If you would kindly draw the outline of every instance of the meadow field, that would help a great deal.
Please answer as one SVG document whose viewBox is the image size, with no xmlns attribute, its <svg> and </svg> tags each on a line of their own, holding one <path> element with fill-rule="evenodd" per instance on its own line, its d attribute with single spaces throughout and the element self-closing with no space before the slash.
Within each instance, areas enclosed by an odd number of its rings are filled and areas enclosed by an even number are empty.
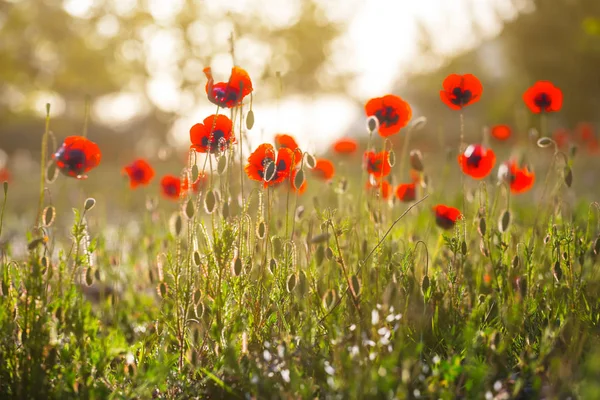
<svg viewBox="0 0 600 400">
<path fill-rule="evenodd" d="M 448 107 L 461 137 L 445 136 L 442 128 L 436 145 L 420 149 L 419 133 L 437 116 L 413 116 L 411 106 L 398 95 L 387 94 L 364 101 L 364 138 L 343 138 L 314 155 L 297 146 L 292 133 L 278 133 L 274 142 L 249 147 L 254 124 L 253 93 L 258 90 L 242 66 L 233 68 L 228 81 L 214 82 L 210 68 L 206 68 L 206 98 L 217 111 L 190 127 L 189 151 L 181 151 L 165 163 L 141 158 L 132 152 L 128 164 L 103 166 L 103 149 L 87 138 L 88 118 L 70 129 L 74 136 L 53 130 L 52 104 L 48 104 L 38 169 L 7 163 L 2 171 L 3 193 L 0 223 L 0 398 L 125 398 L 129 399 L 236 398 L 536 399 L 600 399 L 600 206 L 598 202 L 598 139 L 593 125 L 582 122 L 572 133 L 552 132 L 547 127 L 561 110 L 564 94 L 549 81 L 530 82 L 517 100 L 527 112 L 525 120 L 472 128 L 468 119 L 485 93 L 485 84 L 472 74 L 449 75 L 430 96 Z"/>
</svg>

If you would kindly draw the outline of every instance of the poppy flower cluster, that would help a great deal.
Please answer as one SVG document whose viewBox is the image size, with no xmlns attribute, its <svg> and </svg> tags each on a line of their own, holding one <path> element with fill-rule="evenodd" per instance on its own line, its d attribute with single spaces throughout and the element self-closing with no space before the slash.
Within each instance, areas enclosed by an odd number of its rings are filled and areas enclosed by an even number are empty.
<svg viewBox="0 0 600 400">
<path fill-rule="evenodd" d="M 221 82 L 215 83 L 210 66 L 204 69 L 204 73 L 208 80 L 205 88 L 209 99 L 212 103 L 221 107 L 231 108 L 239 105 L 245 97 L 249 95 L 253 91 L 252 82 L 247 72 L 239 67 L 233 66 L 228 82 Z"/>
<path fill-rule="evenodd" d="M 470 176 L 475 179 L 483 179 L 490 173 L 495 164 L 496 159 L 495 154 L 492 150 L 478 144 L 476 145 L 469 145 L 464 152 L 458 156 L 458 162 L 465 174 Z"/>
<path fill-rule="evenodd" d="M 356 152 L 358 148 L 358 144 L 355 139 L 349 138 L 339 138 L 332 146 L 332 148 L 335 153 L 343 155 L 348 154 L 352 154 Z"/>
<path fill-rule="evenodd" d="M 401 98 L 394 95 L 389 94 L 382 97 L 373 98 L 368 101 L 365 106 L 366 115 L 370 117 L 372 116 L 376 117 L 379 123 L 379 134 L 384 137 L 388 137 L 397 133 L 408 124 L 412 116 L 412 110 L 409 104 Z"/>
<path fill-rule="evenodd" d="M 384 151 L 377 153 L 373 151 L 367 151 L 364 155 L 364 161 L 367 172 L 377 178 L 381 178 L 386 176 L 390 174 L 391 170 L 391 166 L 389 160 L 389 151 Z"/>
<path fill-rule="evenodd" d="M 220 114 L 218 115 L 212 115 L 204 119 L 202 123 L 198 123 L 192 126 L 190 130 L 190 138 L 191 144 L 190 148 L 201 153 L 210 153 L 212 154 L 223 151 L 229 147 L 229 145 L 235 142 L 235 138 L 233 135 L 233 128 L 231 120 L 225 116 Z"/>
<path fill-rule="evenodd" d="M 483 91 L 483 87 L 477 76 L 470 74 L 460 75 L 456 74 L 448 75 L 443 82 L 443 90 L 439 92 L 441 100 L 452 110 L 459 110 L 480 100 Z"/>
<path fill-rule="evenodd" d="M 436 223 L 440 228 L 448 230 L 454 228 L 458 220 L 462 218 L 461 212 L 456 208 L 448 206 L 441 204 L 434 206 L 433 210 L 435 214 L 436 219 Z"/>
<path fill-rule="evenodd" d="M 535 174 L 528 169 L 527 167 L 519 168 L 517 163 L 513 160 L 501 164 L 498 171 L 498 176 L 501 181 L 504 181 L 509 184 L 511 192 L 515 194 L 523 193 L 531 189 L 535 181 Z"/>
<path fill-rule="evenodd" d="M 405 202 L 412 202 L 416 200 L 416 183 L 408 183 L 406 184 L 401 184 L 397 186 L 396 191 L 396 196 L 400 201 Z"/>
<path fill-rule="evenodd" d="M 526 105 L 532 112 L 537 114 L 547 112 L 556 112 L 561 109 L 563 101 L 563 96 L 562 91 L 551 82 L 547 81 L 538 81 L 531 87 L 524 92 L 523 99 Z"/>
<path fill-rule="evenodd" d="M 141 185 L 147 185 L 151 181 L 155 174 L 153 169 L 147 161 L 143 159 L 138 159 L 123 168 L 123 173 L 128 175 L 130 182 L 130 187 L 133 189 Z"/>
<path fill-rule="evenodd" d="M 296 166 L 297 162 L 293 161 L 294 156 L 294 152 L 288 148 L 282 147 L 276 152 L 274 148 L 271 144 L 265 143 L 260 145 L 248 158 L 248 163 L 245 168 L 245 172 L 250 179 L 263 182 L 265 187 L 283 182 L 286 178 L 290 176 L 291 170 Z"/>
<path fill-rule="evenodd" d="M 52 156 L 55 161 L 58 168 L 64 174 L 79 179 L 87 179 L 86 173 L 98 166 L 101 160 L 101 153 L 97 144 L 82 136 L 70 136 L 66 138 L 61 146 Z"/>
</svg>

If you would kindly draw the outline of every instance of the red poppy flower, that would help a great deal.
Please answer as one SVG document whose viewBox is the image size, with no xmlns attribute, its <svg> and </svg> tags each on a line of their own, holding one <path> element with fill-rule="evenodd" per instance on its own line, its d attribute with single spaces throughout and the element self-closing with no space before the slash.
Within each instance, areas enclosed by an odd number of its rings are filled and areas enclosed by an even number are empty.
<svg viewBox="0 0 600 400">
<path fill-rule="evenodd" d="M 208 183 L 208 175 L 203 172 L 201 172 L 195 182 L 193 182 L 191 187 L 193 192 L 197 193 L 206 187 L 207 187 Z M 188 181 L 187 177 L 184 179 L 182 187 L 184 191 L 188 189 Z"/>
<path fill-rule="evenodd" d="M 148 162 L 142 159 L 138 159 L 123 168 L 123 173 L 125 173 L 129 176 L 130 182 L 130 187 L 133 189 L 140 185 L 147 185 L 151 181 L 154 176 L 154 171 Z"/>
<path fill-rule="evenodd" d="M 74 177 L 78 179 L 84 179 L 88 178 L 85 174 L 98 165 L 101 160 L 101 153 L 97 144 L 82 136 L 68 136 L 61 146 L 52 157 L 56 162 L 57 166 L 61 172 L 68 176 Z"/>
<path fill-rule="evenodd" d="M 289 148 L 280 148 L 277 153 L 277 157 L 273 145 L 266 143 L 261 145 L 248 157 L 248 163 L 245 168 L 246 173 L 249 178 L 253 180 L 264 182 L 264 186 L 274 185 L 283 181 L 289 176 L 292 168 L 292 161 L 294 154 Z M 275 163 L 275 167 L 272 176 L 265 176 L 267 168 L 271 163 Z"/>
<path fill-rule="evenodd" d="M 294 138 L 290 135 L 286 134 L 276 134 L 275 137 L 275 142 L 278 148 L 288 148 L 294 152 L 294 163 L 299 164 L 302 159 L 302 152 Z"/>
<path fill-rule="evenodd" d="M 410 105 L 405 101 L 399 97 L 394 95 L 386 95 L 379 98 L 373 98 L 368 101 L 365 106 L 366 116 L 376 116 L 379 123 L 379 134 L 384 137 L 390 136 L 399 132 L 401 128 L 406 127 L 412 116 L 412 111 Z"/>
<path fill-rule="evenodd" d="M 203 123 L 198 123 L 192 126 L 190 130 L 190 138 L 192 145 L 189 147 L 201 153 L 215 153 L 227 149 L 230 144 L 235 142 L 232 129 L 232 123 L 230 119 L 224 115 L 212 115 L 204 119 Z"/>
<path fill-rule="evenodd" d="M 6 168 L 0 168 L 0 182 L 11 182 L 11 175 L 8 169 Z"/>
<path fill-rule="evenodd" d="M 520 169 L 515 161 L 509 161 L 502 164 L 499 168 L 498 173 L 499 179 L 508 183 L 510 187 L 511 192 L 516 194 L 525 192 L 531 189 L 535 181 L 535 174 L 529 171 L 527 167 Z"/>
<path fill-rule="evenodd" d="M 386 180 L 378 181 L 374 184 L 369 180 L 366 185 L 367 190 L 377 190 L 378 193 L 380 193 L 381 197 L 385 200 L 389 199 L 392 192 L 392 188 L 390 183 Z"/>
<path fill-rule="evenodd" d="M 413 202 L 416 198 L 416 183 L 410 183 L 408 184 L 400 184 L 396 189 L 396 196 L 400 201 L 405 202 Z"/>
<path fill-rule="evenodd" d="M 462 75 L 452 74 L 445 78 L 443 85 L 444 90 L 440 91 L 440 98 L 448 107 L 454 110 L 460 110 L 463 108 L 480 100 L 483 90 L 482 84 L 477 77 L 471 74 Z"/>
<path fill-rule="evenodd" d="M 509 139 L 511 136 L 512 132 L 511 128 L 507 125 L 496 125 L 491 128 L 491 133 L 492 135 L 495 139 L 503 141 Z"/>
<path fill-rule="evenodd" d="M 440 204 L 433 208 L 436 218 L 436 224 L 440 227 L 447 230 L 452 229 L 455 225 L 458 219 L 462 218 L 461 213 L 458 209 L 444 205 Z"/>
<path fill-rule="evenodd" d="M 208 80 L 206 87 L 208 98 L 212 103 L 221 107 L 230 108 L 234 107 L 240 104 L 244 97 L 250 94 L 253 90 L 251 79 L 246 71 L 239 67 L 233 67 L 230 77 L 228 82 L 221 82 L 215 83 L 212 74 L 211 68 L 208 67 L 203 70 Z"/>
<path fill-rule="evenodd" d="M 301 195 L 306 191 L 307 187 L 307 181 L 305 178 L 299 189 L 298 187 L 298 190 L 295 186 L 295 179 L 297 174 L 300 170 L 299 168 L 297 169 L 293 169 L 291 173 L 290 179 L 290 183 L 292 191 L 297 193 L 297 194 Z"/>
<path fill-rule="evenodd" d="M 174 200 L 178 200 L 183 190 L 183 191 L 187 190 L 187 184 L 183 185 L 185 187 L 182 187 L 181 179 L 175 176 L 171 175 L 167 175 L 162 178 L 160 183 L 162 192 L 164 196 L 170 199 Z"/>
<path fill-rule="evenodd" d="M 389 162 L 389 154 L 386 150 L 378 153 L 376 153 L 373 151 L 369 151 L 364 153 L 364 159 L 367 171 L 369 173 L 373 175 L 377 178 L 380 178 L 388 175 L 391 171 L 391 166 Z"/>
<path fill-rule="evenodd" d="M 465 174 L 470 176 L 475 179 L 483 179 L 489 174 L 495 164 L 496 158 L 494 152 L 490 149 L 488 149 L 481 145 L 469 145 L 463 154 L 458 155 L 458 162 Z"/>
<path fill-rule="evenodd" d="M 326 159 L 317 159 L 316 164 L 312 171 L 314 173 L 322 179 L 325 180 L 330 180 L 334 176 L 335 170 L 334 166 L 332 162 Z"/>
<path fill-rule="evenodd" d="M 534 113 L 549 112 L 556 112 L 561 109 L 563 101 L 563 95 L 561 90 L 548 81 L 538 81 L 523 94 L 523 99 L 528 108 Z"/>
<path fill-rule="evenodd" d="M 596 137 L 594 130 L 594 126 L 592 124 L 588 123 L 579 123 L 576 129 L 577 135 L 577 139 L 581 142 L 586 143 L 595 139 Z"/>
<path fill-rule="evenodd" d="M 353 153 L 357 150 L 358 146 L 357 142 L 353 139 L 349 138 L 341 138 L 334 143 L 332 147 L 334 151 L 339 154 L 349 154 Z"/>
<path fill-rule="evenodd" d="M 559 128 L 554 132 L 552 137 L 555 142 L 559 148 L 563 149 L 567 147 L 569 144 L 571 140 L 571 136 L 570 132 L 566 129 L 562 128 Z"/>
</svg>

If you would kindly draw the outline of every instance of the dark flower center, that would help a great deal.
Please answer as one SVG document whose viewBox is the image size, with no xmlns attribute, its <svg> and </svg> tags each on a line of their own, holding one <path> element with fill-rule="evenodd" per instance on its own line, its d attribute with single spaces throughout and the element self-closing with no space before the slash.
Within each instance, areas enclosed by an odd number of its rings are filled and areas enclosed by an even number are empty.
<svg viewBox="0 0 600 400">
<path fill-rule="evenodd" d="M 172 183 L 165 186 L 165 191 L 168 195 L 175 196 L 177 195 L 178 185 L 174 183 Z"/>
<path fill-rule="evenodd" d="M 264 176 L 265 169 L 269 164 L 270 163 L 275 161 L 273 159 L 269 157 L 265 157 L 262 161 L 261 163 L 263 168 L 258 170 L 258 175 L 259 175 L 261 179 L 265 177 Z"/>
<path fill-rule="evenodd" d="M 277 171 L 285 171 L 286 169 L 286 164 L 285 160 L 279 160 L 277 164 Z"/>
<path fill-rule="evenodd" d="M 467 158 L 467 166 L 474 168 L 478 168 L 481 161 L 483 157 L 479 154 L 473 154 Z"/>
<path fill-rule="evenodd" d="M 543 110 L 545 110 L 551 106 L 552 101 L 550 97 L 547 93 L 541 93 L 537 95 L 536 95 L 534 99 L 534 103 Z"/>
<path fill-rule="evenodd" d="M 85 170 L 86 155 L 84 151 L 78 149 L 74 149 L 68 150 L 68 149 L 62 152 L 60 160 L 64 163 L 65 167 L 70 171 L 78 175 L 82 174 Z"/>
<path fill-rule="evenodd" d="M 378 120 L 380 125 L 383 124 L 387 127 L 397 124 L 399 120 L 399 116 L 394 108 L 390 106 L 385 106 L 374 113 Z"/>
<path fill-rule="evenodd" d="M 136 181 L 141 181 L 144 179 L 145 175 L 145 173 L 143 169 L 141 168 L 134 167 L 131 175 L 133 180 Z"/>
<path fill-rule="evenodd" d="M 438 215 L 440 214 L 436 215 L 436 222 L 441 228 L 446 229 L 450 229 L 454 227 L 455 223 L 456 222 L 449 218 L 445 215 Z"/>
<path fill-rule="evenodd" d="M 464 90 L 464 91 L 459 87 L 455 87 L 452 91 L 453 98 L 450 99 L 451 103 L 458 106 L 464 106 L 468 104 L 471 100 L 472 98 L 472 92 L 469 90 Z"/>
<path fill-rule="evenodd" d="M 213 88 L 213 95 L 219 102 L 224 103 L 237 103 L 239 96 L 239 91 L 232 87 L 228 86 L 227 88 Z"/>
</svg>

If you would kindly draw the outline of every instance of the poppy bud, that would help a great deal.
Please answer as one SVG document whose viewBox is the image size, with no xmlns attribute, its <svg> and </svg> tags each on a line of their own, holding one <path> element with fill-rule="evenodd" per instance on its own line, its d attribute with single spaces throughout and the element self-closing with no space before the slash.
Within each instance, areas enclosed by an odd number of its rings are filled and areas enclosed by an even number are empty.
<svg viewBox="0 0 600 400">
<path fill-rule="evenodd" d="M 424 169 L 422 154 L 419 150 L 411 150 L 410 155 L 410 162 L 411 168 L 417 171 L 422 172 Z"/>
</svg>

